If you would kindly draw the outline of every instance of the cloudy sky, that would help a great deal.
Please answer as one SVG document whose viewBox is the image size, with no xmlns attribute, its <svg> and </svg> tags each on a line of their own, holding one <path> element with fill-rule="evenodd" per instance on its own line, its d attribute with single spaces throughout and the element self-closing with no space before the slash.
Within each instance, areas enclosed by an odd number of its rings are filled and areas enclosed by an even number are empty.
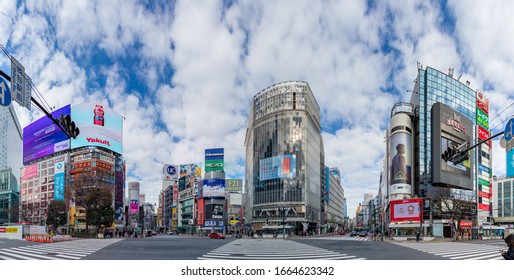
<svg viewBox="0 0 514 280">
<path fill-rule="evenodd" d="M 497 133 L 514 112 L 514 105 L 494 119 L 496 115 L 514 101 L 514 20 L 511 15 L 514 5 L 512 1 L 380 1 L 198 1 L 70 0 L 28 1 L 2 0 L 0 15 L 0 43 L 20 62 L 49 105 L 56 108 L 69 104 L 75 105 L 87 101 L 105 103 L 124 116 L 124 156 L 127 162 L 128 180 L 139 180 L 147 201 L 156 202 L 161 186 L 161 168 L 164 163 L 183 163 L 202 162 L 205 148 L 224 147 L 227 177 L 244 178 L 244 138 L 251 98 L 261 90 L 277 82 L 300 79 L 308 82 L 320 106 L 327 166 L 340 168 L 351 217 L 366 191 L 377 194 L 381 164 L 385 151 L 384 136 L 392 104 L 408 100 L 417 74 L 417 62 L 445 71 L 452 66 L 462 81 L 470 80 L 472 89 L 483 89 L 490 99 L 491 128 Z M 505 155 L 496 140 L 493 155 L 495 175 L 505 175 Z M 16 105 L 22 127 L 43 115 L 37 109 L 29 111 Z M 5 55 L 0 55 L 0 68 L 10 74 L 10 63 Z"/>
</svg>

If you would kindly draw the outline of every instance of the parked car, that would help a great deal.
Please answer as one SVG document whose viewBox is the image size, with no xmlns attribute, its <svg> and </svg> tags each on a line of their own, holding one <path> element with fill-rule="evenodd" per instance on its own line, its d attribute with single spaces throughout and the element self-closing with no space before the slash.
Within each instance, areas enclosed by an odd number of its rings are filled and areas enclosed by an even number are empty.
<svg viewBox="0 0 514 280">
<path fill-rule="evenodd" d="M 350 236 L 351 237 L 357 236 L 357 232 L 355 231 L 351 231 Z"/>
<path fill-rule="evenodd" d="M 367 237 L 368 236 L 368 232 L 366 231 L 363 231 L 359 232 L 358 236 L 361 237 Z"/>
<path fill-rule="evenodd" d="M 224 239 L 226 238 L 224 234 L 219 233 L 215 232 L 210 233 L 208 236 L 210 239 Z"/>
<path fill-rule="evenodd" d="M 346 235 L 346 233 L 343 229 L 343 231 L 340 231 L 339 235 Z"/>
</svg>

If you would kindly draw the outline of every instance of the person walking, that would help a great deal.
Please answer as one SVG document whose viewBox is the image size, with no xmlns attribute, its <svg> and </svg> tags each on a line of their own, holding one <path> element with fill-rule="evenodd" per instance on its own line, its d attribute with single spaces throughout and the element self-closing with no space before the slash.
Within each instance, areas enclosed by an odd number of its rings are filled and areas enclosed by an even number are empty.
<svg viewBox="0 0 514 280">
<path fill-rule="evenodd" d="M 505 260 L 514 260 L 514 234 L 512 233 L 505 238 L 505 242 L 506 242 L 509 249 L 507 251 L 503 250 L 500 250 L 501 255 L 503 256 Z"/>
</svg>

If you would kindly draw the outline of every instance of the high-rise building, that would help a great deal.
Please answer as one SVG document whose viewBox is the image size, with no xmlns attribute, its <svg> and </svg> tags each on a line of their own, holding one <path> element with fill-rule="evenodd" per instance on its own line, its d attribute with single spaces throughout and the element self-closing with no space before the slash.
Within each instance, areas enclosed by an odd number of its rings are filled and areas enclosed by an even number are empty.
<svg viewBox="0 0 514 280">
<path fill-rule="evenodd" d="M 345 202 L 344 191 L 343 187 L 341 183 L 341 174 L 338 168 L 331 168 L 327 167 L 326 170 L 327 177 L 325 194 L 326 214 L 324 233 L 337 233 L 344 229 L 345 215 Z"/>
<path fill-rule="evenodd" d="M 321 201 L 321 193 L 325 186 L 322 182 L 324 178 L 323 146 L 322 142 L 320 120 L 320 109 L 312 92 L 307 82 L 297 81 L 277 83 L 263 90 L 253 97 L 251 105 L 245 141 L 246 153 L 246 188 L 244 205 L 245 217 L 254 231 L 272 233 L 285 231 L 299 233 L 304 231 L 319 232 L 322 208 Z"/>
<path fill-rule="evenodd" d="M 57 119 L 62 114 L 71 115 L 72 119 L 80 129 L 80 134 L 75 138 L 69 139 L 65 133 L 46 116 L 34 122 L 23 129 L 23 165 L 21 177 L 20 221 L 41 225 L 46 225 L 47 210 L 50 203 L 54 200 L 64 200 L 69 208 L 69 226 L 62 229 L 71 228 L 75 230 L 85 229 L 85 209 L 77 203 L 77 189 L 89 190 L 91 186 L 108 188 L 111 192 L 115 212 L 113 228 L 122 229 L 124 217 L 124 180 L 125 166 L 122 156 L 122 116 L 106 106 L 94 103 L 83 103 L 75 106 L 67 105 L 53 112 L 53 117 Z M 73 188 L 75 191 L 67 191 Z"/>
<path fill-rule="evenodd" d="M 22 176 L 20 170 L 22 166 L 22 130 L 16 113 L 12 104 L 8 106 L 0 106 L 0 223 L 9 223 L 18 222 L 19 196 L 20 187 L 19 184 L 19 178 Z"/>
<path fill-rule="evenodd" d="M 390 227 L 399 233 L 414 233 L 422 228 L 425 235 L 443 236 L 448 237 L 452 236 L 452 229 L 459 228 L 460 235 L 468 238 L 472 233 L 472 226 L 476 234 L 480 229 L 480 223 L 485 222 L 490 215 L 489 187 L 491 174 L 490 145 L 482 144 L 470 151 L 466 155 L 462 154 L 463 161 L 454 163 L 449 157 L 452 151 L 463 150 L 489 137 L 488 116 L 488 109 L 481 104 L 480 92 L 472 89 L 469 82 L 463 83 L 453 77 L 453 68 L 447 74 L 430 67 L 424 68 L 418 64 L 418 73 L 412 93 L 410 103 L 399 103 L 394 106 L 391 113 L 391 122 L 387 132 L 386 167 L 382 180 L 388 182 L 387 194 L 388 204 L 387 219 Z M 400 209 L 414 207 L 411 217 L 400 213 Z M 455 215 L 457 205 L 461 214 Z M 461 223 L 456 228 L 455 222 Z"/>
</svg>

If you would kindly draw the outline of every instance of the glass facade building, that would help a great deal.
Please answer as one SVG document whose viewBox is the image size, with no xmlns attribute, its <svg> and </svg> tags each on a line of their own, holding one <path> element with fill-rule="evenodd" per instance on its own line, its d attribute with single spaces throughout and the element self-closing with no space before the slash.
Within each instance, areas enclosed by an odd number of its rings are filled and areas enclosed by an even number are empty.
<svg viewBox="0 0 514 280">
<path fill-rule="evenodd" d="M 246 152 L 246 196 L 244 208 L 246 220 L 251 224 L 254 231 L 263 232 L 271 232 L 284 229 L 289 232 L 314 231 L 319 227 L 323 207 L 320 193 L 324 190 L 324 157 L 320 121 L 320 109 L 308 84 L 301 81 L 290 81 L 276 84 L 265 89 L 254 96 L 251 105 L 245 142 Z M 285 221 L 286 225 L 282 225 L 281 221 Z"/>
<path fill-rule="evenodd" d="M 449 106 L 472 121 L 473 125 L 476 126 L 476 92 L 450 75 L 429 67 L 418 69 L 418 75 L 414 89 L 412 92 L 411 103 L 415 105 L 417 109 L 417 116 L 415 124 L 415 135 L 414 156 L 415 161 L 414 174 L 416 183 L 414 193 L 420 197 L 431 197 L 435 195 L 433 191 L 435 187 L 430 185 L 431 167 L 432 141 L 431 137 L 432 133 L 431 128 L 432 124 L 431 115 L 431 109 L 433 104 L 439 102 Z M 472 154 L 472 161 L 475 156 Z M 468 143 L 472 145 L 476 143 Z"/>
<path fill-rule="evenodd" d="M 21 176 L 22 158 L 22 129 L 19 123 L 17 115 L 12 104 L 8 106 L 0 106 L 0 223 L 7 223 L 18 222 L 19 196 L 20 187 L 19 182 Z"/>
</svg>

